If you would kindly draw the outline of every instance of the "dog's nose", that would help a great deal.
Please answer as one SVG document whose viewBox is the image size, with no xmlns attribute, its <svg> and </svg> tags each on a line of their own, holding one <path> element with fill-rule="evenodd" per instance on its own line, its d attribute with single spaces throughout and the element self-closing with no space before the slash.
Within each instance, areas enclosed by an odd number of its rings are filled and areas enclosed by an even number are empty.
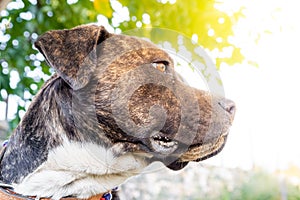
<svg viewBox="0 0 300 200">
<path fill-rule="evenodd" d="M 234 102 L 230 100 L 226 99 L 222 99 L 218 102 L 221 107 L 231 115 L 234 116 L 234 115 L 236 111 L 236 107 Z"/>
</svg>

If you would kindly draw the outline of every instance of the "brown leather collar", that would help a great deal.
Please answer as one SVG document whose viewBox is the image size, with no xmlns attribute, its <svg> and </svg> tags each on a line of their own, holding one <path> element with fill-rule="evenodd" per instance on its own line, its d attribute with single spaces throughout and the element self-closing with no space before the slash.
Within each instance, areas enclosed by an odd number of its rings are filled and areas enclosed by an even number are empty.
<svg viewBox="0 0 300 200">
<path fill-rule="evenodd" d="M 36 197 L 32 196 L 33 197 L 24 196 L 17 194 L 11 190 L 7 188 L 4 188 L 0 187 L 0 200 L 33 200 L 37 199 Z M 102 197 L 105 194 L 100 194 L 93 196 L 87 199 L 81 199 L 69 197 L 63 198 L 60 199 L 63 200 L 97 200 L 106 199 Z M 40 198 L 37 200 L 52 200 L 49 198 Z"/>
</svg>

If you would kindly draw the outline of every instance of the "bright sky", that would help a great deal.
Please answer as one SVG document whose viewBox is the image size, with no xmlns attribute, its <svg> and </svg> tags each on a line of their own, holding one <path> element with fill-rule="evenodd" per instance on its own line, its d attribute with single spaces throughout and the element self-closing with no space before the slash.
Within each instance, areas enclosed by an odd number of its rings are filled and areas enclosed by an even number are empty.
<svg viewBox="0 0 300 200">
<path fill-rule="evenodd" d="M 245 11 L 246 19 L 241 20 L 235 28 L 235 43 L 242 48 L 244 55 L 249 59 L 256 61 L 260 65 L 256 68 L 245 63 L 231 67 L 226 66 L 222 66 L 220 73 L 224 86 L 226 96 L 234 100 L 237 105 L 237 114 L 226 147 L 222 153 L 209 161 L 209 163 L 216 163 L 232 167 L 238 166 L 248 169 L 254 164 L 260 166 L 270 169 L 286 168 L 288 164 L 296 164 L 300 167 L 300 116 L 300 80 L 298 72 L 300 72 L 299 63 L 300 29 L 299 18 L 300 20 L 299 1 L 293 0 L 246 0 L 242 1 L 238 0 L 226 0 L 223 8 L 227 11 L 239 7 L 240 5 L 245 6 Z M 257 32 L 267 30 L 271 33 L 263 33 L 257 43 L 253 42 Z"/>
</svg>

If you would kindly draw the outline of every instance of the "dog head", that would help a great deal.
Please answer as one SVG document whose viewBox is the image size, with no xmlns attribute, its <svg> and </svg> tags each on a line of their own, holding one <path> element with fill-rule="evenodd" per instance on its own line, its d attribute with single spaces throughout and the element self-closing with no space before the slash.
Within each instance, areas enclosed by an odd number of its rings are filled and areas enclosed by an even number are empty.
<svg viewBox="0 0 300 200">
<path fill-rule="evenodd" d="M 35 44 L 46 59 L 50 66 L 56 69 L 57 73 L 68 85 L 72 91 L 72 110 L 62 111 L 64 115 L 69 115 L 71 119 L 66 121 L 67 137 L 71 140 L 89 141 L 109 147 L 118 144 L 118 152 L 129 152 L 144 155 L 146 161 L 161 161 L 168 167 L 174 170 L 182 169 L 190 161 L 201 161 L 218 153 L 223 147 L 226 141 L 227 135 L 235 114 L 235 106 L 233 102 L 217 96 L 213 96 L 209 92 L 198 90 L 189 86 L 183 82 L 175 71 L 173 61 L 167 53 L 149 42 L 135 37 L 108 33 L 104 28 L 93 25 L 85 25 L 69 30 L 50 31 L 41 36 Z"/>
</svg>

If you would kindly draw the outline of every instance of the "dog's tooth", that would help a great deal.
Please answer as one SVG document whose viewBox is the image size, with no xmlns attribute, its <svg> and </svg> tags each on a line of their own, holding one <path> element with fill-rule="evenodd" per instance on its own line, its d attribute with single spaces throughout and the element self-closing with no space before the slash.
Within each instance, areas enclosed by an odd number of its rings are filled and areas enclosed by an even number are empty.
<svg viewBox="0 0 300 200">
<path fill-rule="evenodd" d="M 158 141 L 160 142 L 158 143 L 162 146 L 166 147 L 170 148 L 168 147 L 172 147 L 177 144 L 173 141 L 169 142 Z"/>
<path fill-rule="evenodd" d="M 169 147 L 173 147 L 175 144 L 175 142 L 173 141 L 171 142 L 169 142 Z"/>
<path fill-rule="evenodd" d="M 154 139 L 160 139 L 160 136 L 158 135 L 153 136 Z"/>
<path fill-rule="evenodd" d="M 156 135 L 155 134 L 152 138 L 156 141 L 157 144 L 165 148 L 171 148 L 175 146 L 176 145 L 178 145 L 178 142 L 177 141 L 173 141 L 173 140 L 166 136 Z"/>
</svg>

